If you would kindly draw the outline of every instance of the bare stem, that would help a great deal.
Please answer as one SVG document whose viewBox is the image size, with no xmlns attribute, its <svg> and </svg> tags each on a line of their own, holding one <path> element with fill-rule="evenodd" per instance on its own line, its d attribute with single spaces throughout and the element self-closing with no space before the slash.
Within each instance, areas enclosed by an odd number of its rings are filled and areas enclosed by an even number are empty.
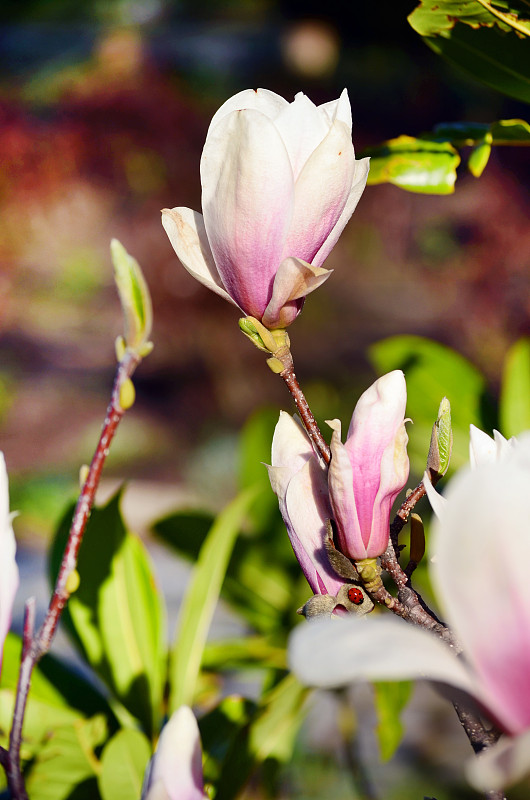
<svg viewBox="0 0 530 800">
<path fill-rule="evenodd" d="M 76 568 L 79 550 L 94 501 L 104 464 L 108 455 L 110 445 L 124 412 L 120 404 L 120 389 L 124 381 L 132 376 L 141 358 L 128 350 L 118 367 L 108 408 L 99 441 L 78 499 L 56 583 L 45 618 L 37 634 L 33 636 L 34 614 L 34 603 L 28 600 L 24 625 L 23 652 L 20 668 L 15 703 L 15 707 L 7 755 L 0 753 L 0 761 L 6 768 L 9 787 L 14 800 L 28 800 L 21 769 L 20 756 L 23 723 L 34 666 L 50 648 L 61 616 L 69 597 L 68 578 Z"/>
<path fill-rule="evenodd" d="M 290 350 L 287 348 L 284 350 L 276 352 L 275 355 L 284 365 L 284 369 L 280 374 L 292 396 L 304 426 L 311 440 L 315 450 L 327 467 L 330 464 L 331 458 L 330 450 L 320 430 L 303 392 L 299 384 L 294 371 L 294 364 Z"/>
</svg>

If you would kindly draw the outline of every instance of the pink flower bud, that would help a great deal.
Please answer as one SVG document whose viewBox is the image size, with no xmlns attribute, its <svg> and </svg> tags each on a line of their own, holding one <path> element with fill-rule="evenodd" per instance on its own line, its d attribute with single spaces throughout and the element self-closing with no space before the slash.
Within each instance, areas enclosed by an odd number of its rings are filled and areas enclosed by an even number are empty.
<svg viewBox="0 0 530 800">
<path fill-rule="evenodd" d="M 231 98 L 215 113 L 209 128 L 201 160 L 202 206 L 204 216 L 186 208 L 164 209 L 162 223 L 183 266 L 202 283 L 269 327 L 287 327 L 300 312 L 306 295 L 318 287 L 331 273 L 321 267 L 355 209 L 367 181 L 369 158 L 356 161 L 351 138 L 351 111 L 346 89 L 338 100 L 317 107 L 300 92 L 291 104 L 271 91 L 248 89 Z"/>
<path fill-rule="evenodd" d="M 338 546 L 343 553 L 354 560 L 377 557 L 385 551 L 389 537 L 390 511 L 397 495 L 403 488 L 409 475 L 409 463 L 406 447 L 408 439 L 404 422 L 406 402 L 406 385 L 403 373 L 398 370 L 381 377 L 360 397 L 353 414 L 345 444 L 341 444 L 341 425 L 337 419 L 328 423 L 333 430 L 331 445 L 332 457 L 328 475 L 329 494 L 337 526 Z"/>
<path fill-rule="evenodd" d="M 156 751 L 150 764 L 142 796 L 146 800 L 206 800 L 203 785 L 201 743 L 196 719 L 191 709 L 187 706 L 181 706 L 171 717 L 162 730 Z"/>
<path fill-rule="evenodd" d="M 0 669 L 1 671 L 3 648 L 5 639 L 10 627 L 14 600 L 19 582 L 19 573 L 15 558 L 16 544 L 11 521 L 13 516 L 9 511 L 8 477 L 3 453 L 0 452 Z"/>
<path fill-rule="evenodd" d="M 334 573 L 325 550 L 326 524 L 331 515 L 327 491 L 325 471 L 320 465 L 313 451 L 310 440 L 300 424 L 287 413 L 282 412 L 274 434 L 272 449 L 272 466 L 268 467 L 271 485 L 279 500 L 279 505 L 295 555 L 314 594 L 325 594 L 336 595 L 344 581 Z"/>
</svg>

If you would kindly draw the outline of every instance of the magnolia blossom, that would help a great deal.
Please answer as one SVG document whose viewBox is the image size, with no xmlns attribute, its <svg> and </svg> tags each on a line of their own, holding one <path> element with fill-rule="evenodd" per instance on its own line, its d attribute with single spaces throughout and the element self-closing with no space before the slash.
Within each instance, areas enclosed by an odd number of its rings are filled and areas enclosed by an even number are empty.
<svg viewBox="0 0 530 800">
<path fill-rule="evenodd" d="M 341 425 L 337 419 L 329 423 L 333 430 L 331 445 L 331 461 L 328 478 L 330 499 L 337 528 L 339 548 L 344 554 L 354 560 L 377 557 L 383 553 L 388 545 L 390 514 L 396 496 L 403 488 L 409 475 L 409 462 L 406 447 L 408 440 L 404 422 L 406 399 L 406 386 L 403 372 L 396 370 L 378 379 L 360 398 L 353 413 L 345 444 L 341 444 Z"/>
<path fill-rule="evenodd" d="M 530 434 L 525 434 L 506 458 L 461 471 L 450 483 L 441 519 L 435 521 L 433 533 L 433 559 L 430 566 L 432 581 L 446 620 L 463 647 L 463 658 L 458 658 L 434 635 L 388 616 L 358 624 L 355 619 L 339 620 L 332 625 L 321 620 L 296 631 L 291 642 L 291 666 L 305 684 L 334 687 L 359 679 L 378 680 L 425 678 L 451 684 L 473 696 L 505 734 L 496 745 L 487 749 L 468 766 L 468 777 L 479 790 L 498 790 L 521 778 L 530 768 L 530 582 L 527 575 L 530 558 L 530 519 L 528 513 L 528 487 L 530 483 Z"/>
<path fill-rule="evenodd" d="M 345 581 L 333 571 L 325 550 L 326 524 L 332 515 L 328 497 L 326 470 L 321 466 L 314 453 L 310 440 L 299 422 L 285 412 L 281 412 L 272 443 L 272 466 L 268 467 L 269 476 L 273 490 L 278 496 L 280 510 L 296 557 L 314 594 L 327 594 L 335 596 Z"/>
<path fill-rule="evenodd" d="M 19 582 L 19 573 L 15 558 L 16 550 L 16 544 L 12 524 L 12 515 L 9 511 L 8 477 L 3 453 L 0 452 L 0 670 L 1 668 L 4 642 L 10 627 L 13 605 Z"/>
<path fill-rule="evenodd" d="M 322 467 L 314 453 L 310 440 L 297 420 L 282 412 L 274 434 L 272 449 L 272 466 L 268 468 L 272 487 L 278 497 L 280 508 L 294 552 L 314 594 L 336 596 L 345 584 L 345 576 L 334 571 L 326 548 L 327 522 L 333 517 L 337 523 L 339 549 L 346 557 L 358 559 L 377 556 L 385 550 L 389 534 L 389 517 L 392 503 L 408 476 L 408 461 L 405 449 L 407 438 L 404 428 L 406 390 L 403 372 L 397 371 L 381 377 L 361 396 L 354 411 L 346 445 L 340 444 L 340 424 L 337 419 L 330 424 L 334 430 L 331 447 L 332 461 L 328 472 Z M 348 578 L 355 579 L 355 572 L 345 557 L 342 559 L 352 569 Z M 362 611 L 369 609 L 367 602 Z"/>
<path fill-rule="evenodd" d="M 203 800 L 207 799 L 203 787 L 201 743 L 196 719 L 191 709 L 187 706 L 181 706 L 171 717 L 162 730 L 156 751 L 146 773 L 142 800 Z"/>
<path fill-rule="evenodd" d="M 271 91 L 249 89 L 232 96 L 214 115 L 208 131 L 201 161 L 202 215 L 188 208 L 164 209 L 162 223 L 183 266 L 200 282 L 270 328 L 289 326 L 301 310 L 305 296 L 324 282 L 330 273 L 321 266 L 335 244 L 355 208 L 365 186 L 369 168 L 369 158 L 356 161 L 351 138 L 351 111 L 346 89 L 338 100 L 317 107 L 301 92 L 291 104 Z"/>
</svg>

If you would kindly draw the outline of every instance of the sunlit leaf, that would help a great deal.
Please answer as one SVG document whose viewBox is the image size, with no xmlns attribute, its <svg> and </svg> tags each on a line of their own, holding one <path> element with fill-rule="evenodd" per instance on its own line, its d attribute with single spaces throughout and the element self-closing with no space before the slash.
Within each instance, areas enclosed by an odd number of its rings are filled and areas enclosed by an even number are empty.
<svg viewBox="0 0 530 800">
<path fill-rule="evenodd" d="M 382 760 L 387 761 L 393 756 L 402 739 L 404 731 L 401 716 L 410 699 L 412 691 L 412 682 L 379 682 L 374 684 L 374 702 L 377 718 L 377 722 L 375 730 L 379 745 Z"/>
<path fill-rule="evenodd" d="M 288 763 L 292 757 L 295 738 L 305 715 L 305 701 L 309 693 L 308 689 L 300 685 L 293 675 L 287 675 L 261 699 L 258 707 L 246 726 L 241 729 L 224 761 L 215 800 L 233 800 L 238 794 L 258 765 L 263 764 L 266 760 L 279 763 Z"/>
<path fill-rule="evenodd" d="M 512 346 L 506 357 L 504 367 L 500 404 L 500 413 L 501 431 L 505 436 L 509 437 L 530 429 L 530 338 L 522 338 Z"/>
<path fill-rule="evenodd" d="M 106 739 L 107 733 L 104 717 L 97 716 L 87 720 L 81 720 L 69 726 L 64 726 L 49 730 L 46 741 L 33 760 L 26 782 L 29 797 L 33 800 L 64 800 L 75 796 L 76 800 L 98 800 L 99 794 L 97 788 L 96 777 L 99 770 L 99 762 L 96 757 L 95 750 Z"/>
<path fill-rule="evenodd" d="M 436 417 L 441 399 L 447 396 L 451 405 L 451 417 L 453 436 L 453 445 L 451 467 L 455 469 L 468 462 L 469 446 L 469 427 L 472 423 L 484 430 L 491 431 L 495 423 L 489 398 L 486 393 L 486 381 L 479 371 L 469 362 L 455 351 L 434 341 L 415 336 L 396 336 L 374 344 L 370 349 L 370 358 L 379 375 L 395 369 L 402 369 L 406 376 L 408 397 L 406 414 L 414 421 L 407 428 L 409 435 L 409 452 L 416 474 L 423 474 L 431 435 L 432 422 Z"/>
<path fill-rule="evenodd" d="M 138 800 L 141 793 L 145 769 L 151 754 L 151 749 L 149 741 L 140 731 L 131 729 L 122 729 L 108 742 L 103 751 L 101 758 L 101 771 L 98 782 L 102 800 Z"/>
<path fill-rule="evenodd" d="M 178 634 L 171 658 L 170 673 L 170 713 L 182 705 L 192 705 L 204 647 L 213 614 L 220 592 L 234 544 L 244 518 L 255 499 L 256 492 L 253 488 L 238 496 L 216 519 L 202 547 L 179 614 Z"/>
<path fill-rule="evenodd" d="M 159 729 L 162 711 L 161 703 L 165 671 L 166 645 L 165 640 L 165 609 L 163 599 L 156 586 L 149 557 L 141 541 L 126 529 L 119 508 L 120 494 L 116 494 L 105 507 L 93 510 L 79 555 L 78 570 L 81 579 L 79 588 L 70 599 L 63 618 L 82 654 L 128 710 L 141 721 L 148 736 Z M 54 579 L 70 526 L 71 511 L 62 522 L 53 545 L 52 570 Z"/>
<path fill-rule="evenodd" d="M 456 169 L 460 162 L 460 155 L 449 142 L 441 142 L 426 138 L 416 138 L 408 136 L 401 136 L 376 147 L 365 149 L 361 155 L 371 157 L 368 183 L 372 185 L 388 182 L 407 190 L 420 193 L 447 194 L 453 192 L 456 179 Z"/>
</svg>

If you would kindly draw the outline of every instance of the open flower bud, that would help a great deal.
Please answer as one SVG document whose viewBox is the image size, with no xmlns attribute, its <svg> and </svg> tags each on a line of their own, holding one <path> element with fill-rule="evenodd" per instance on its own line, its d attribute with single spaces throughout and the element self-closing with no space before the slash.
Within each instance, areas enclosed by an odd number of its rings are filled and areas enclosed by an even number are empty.
<svg viewBox="0 0 530 800">
<path fill-rule="evenodd" d="M 380 378 L 360 397 L 353 414 L 345 444 L 341 444 L 341 426 L 338 419 L 328 423 L 333 430 L 331 445 L 332 457 L 328 475 L 329 495 L 337 528 L 338 548 L 352 560 L 378 557 L 386 550 L 389 537 L 390 511 L 397 495 L 403 488 L 409 475 L 409 462 L 406 447 L 408 438 L 405 427 L 406 386 L 403 372 L 396 370 Z"/>
<path fill-rule="evenodd" d="M 351 111 L 346 89 L 338 100 L 317 107 L 301 92 L 291 104 L 272 91 L 248 89 L 231 98 L 215 113 L 209 128 L 201 160 L 202 206 L 203 215 L 183 207 L 163 210 L 162 223 L 183 266 L 199 281 L 271 329 L 289 326 L 301 310 L 305 296 L 322 284 L 330 274 L 322 265 L 352 214 L 365 186 L 369 168 L 369 158 L 356 161 L 351 138 Z"/>
</svg>

